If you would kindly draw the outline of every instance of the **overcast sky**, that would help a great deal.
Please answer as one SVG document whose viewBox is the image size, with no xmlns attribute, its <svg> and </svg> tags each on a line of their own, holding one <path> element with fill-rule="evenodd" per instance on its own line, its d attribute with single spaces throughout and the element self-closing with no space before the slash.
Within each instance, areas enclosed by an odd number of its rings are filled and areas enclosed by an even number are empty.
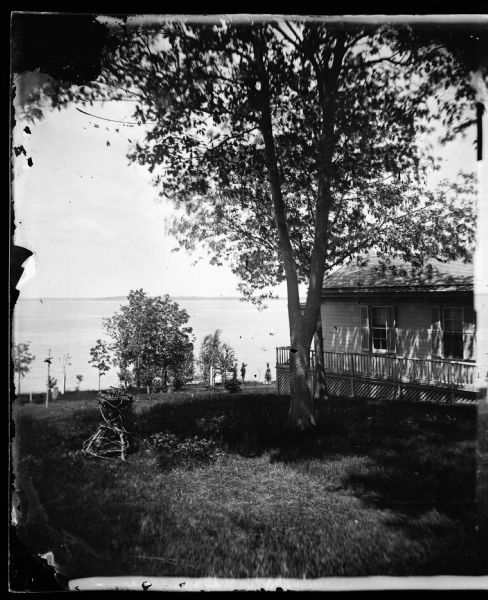
<svg viewBox="0 0 488 600">
<path fill-rule="evenodd" d="M 130 164 L 126 156 L 128 149 L 144 131 L 144 126 L 131 127 L 91 117 L 81 113 L 73 106 L 68 109 L 47 113 L 42 121 L 34 125 L 29 124 L 31 135 L 24 132 L 25 123 L 18 123 L 14 133 L 14 145 L 24 145 L 27 155 L 16 158 L 13 189 L 16 222 L 15 243 L 33 251 L 34 255 L 26 264 L 26 272 L 18 287 L 21 291 L 21 298 L 126 296 L 130 289 L 142 288 L 152 296 L 167 293 L 173 296 L 236 296 L 238 279 L 227 268 L 210 266 L 206 260 L 193 265 L 193 258 L 183 251 L 173 253 L 176 242 L 165 234 L 165 221 L 171 214 L 171 205 L 158 201 L 148 171 L 141 166 Z M 445 161 L 444 174 L 476 169 L 473 132 L 465 141 L 459 140 L 444 151 Z M 101 117 L 132 122 L 129 103 L 111 103 L 83 109 Z M 33 167 L 27 165 L 27 156 L 32 158 Z M 286 296 L 285 288 L 281 287 L 278 294 Z"/>
<path fill-rule="evenodd" d="M 228 269 L 211 267 L 206 260 L 193 267 L 194 258 L 182 251 L 176 253 L 170 252 L 177 244 L 165 234 L 165 220 L 171 213 L 171 206 L 158 200 L 147 169 L 136 165 L 130 165 L 126 155 L 129 148 L 143 133 L 143 127 L 131 127 L 92 118 L 72 108 L 48 113 L 43 121 L 30 127 L 31 134 L 24 133 L 25 122 L 16 127 L 15 144 L 25 146 L 27 156 L 18 157 L 15 164 L 14 201 L 16 222 L 15 243 L 34 251 L 21 285 L 21 297 L 82 297 L 126 295 L 130 289 L 143 287 L 149 294 L 194 295 L 237 295 L 237 279 Z M 131 121 L 128 104 L 107 104 L 86 109 L 102 117 Z M 33 167 L 26 165 L 29 155 L 33 161 Z"/>
</svg>

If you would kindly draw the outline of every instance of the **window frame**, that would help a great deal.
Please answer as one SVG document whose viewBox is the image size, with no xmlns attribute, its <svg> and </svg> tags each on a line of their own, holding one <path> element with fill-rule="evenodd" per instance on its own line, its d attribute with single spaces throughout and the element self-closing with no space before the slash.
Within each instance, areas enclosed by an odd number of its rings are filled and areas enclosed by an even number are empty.
<svg viewBox="0 0 488 600">
<path fill-rule="evenodd" d="M 370 321 L 371 343 L 371 351 L 376 354 L 388 354 L 388 307 L 383 305 L 372 305 L 370 308 Z M 376 310 L 383 310 L 385 315 L 384 319 L 385 325 L 380 327 L 373 325 L 374 321 L 373 312 Z M 379 331 L 384 332 L 384 348 L 378 348 L 374 346 L 375 338 L 375 331 Z"/>
<path fill-rule="evenodd" d="M 474 307 L 454 305 L 432 305 L 432 323 L 431 327 L 432 345 L 432 358 L 450 361 L 467 362 L 473 363 L 475 360 L 473 352 L 476 342 L 476 314 Z M 450 336 L 459 336 L 458 345 L 460 352 L 458 356 L 453 356 L 445 351 L 446 334 Z M 449 323 L 456 322 L 456 319 L 446 318 L 446 311 L 460 311 L 460 328 L 445 328 L 446 321 Z M 472 346 L 469 352 L 470 358 L 465 358 L 467 353 L 466 349 L 469 342 Z"/>
<path fill-rule="evenodd" d="M 442 355 L 443 359 L 458 361 L 464 361 L 464 342 L 465 320 L 465 311 L 464 307 L 454 306 L 441 306 L 441 325 L 443 342 L 442 347 Z M 445 348 L 446 348 L 446 334 L 450 336 L 458 335 L 459 339 L 460 355 L 456 356 L 452 355 L 447 355 Z M 446 320 L 446 311 L 460 311 L 461 318 L 460 319 L 460 328 L 456 329 L 452 328 L 448 329 L 446 327 L 446 321 L 455 322 L 455 319 L 450 318 Z"/>
<path fill-rule="evenodd" d="M 361 351 L 381 355 L 397 355 L 397 335 L 396 331 L 397 327 L 397 310 L 395 305 L 389 304 L 375 304 L 373 305 L 363 305 L 359 308 L 363 310 L 367 309 L 367 328 L 364 323 L 363 314 L 360 314 L 361 336 Z M 385 327 L 373 327 L 373 309 L 384 309 L 386 313 L 385 316 Z M 374 344 L 375 330 L 383 330 L 385 333 L 385 348 L 376 348 Z M 368 347 L 367 350 L 363 339 L 367 332 Z M 392 321 L 390 324 L 390 315 L 392 315 Z"/>
</svg>

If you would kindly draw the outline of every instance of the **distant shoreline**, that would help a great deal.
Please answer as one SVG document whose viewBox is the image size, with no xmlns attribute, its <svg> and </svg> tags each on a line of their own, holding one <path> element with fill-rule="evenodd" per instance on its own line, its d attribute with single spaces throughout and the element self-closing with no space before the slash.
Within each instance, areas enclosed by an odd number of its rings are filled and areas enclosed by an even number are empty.
<svg viewBox="0 0 488 600">
<path fill-rule="evenodd" d="M 127 296 L 111 296 L 109 297 L 51 297 L 29 298 L 19 298 L 20 301 L 89 301 L 122 301 L 127 300 Z M 239 300 L 246 301 L 239 296 L 170 296 L 171 300 Z M 273 300 L 285 300 L 285 297 L 276 297 L 278 298 L 266 299 L 266 301 Z"/>
</svg>

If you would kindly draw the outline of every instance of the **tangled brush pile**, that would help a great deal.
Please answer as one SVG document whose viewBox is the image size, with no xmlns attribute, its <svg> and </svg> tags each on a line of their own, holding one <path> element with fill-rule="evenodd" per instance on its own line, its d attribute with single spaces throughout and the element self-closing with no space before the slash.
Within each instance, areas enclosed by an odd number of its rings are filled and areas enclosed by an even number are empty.
<svg viewBox="0 0 488 600">
<path fill-rule="evenodd" d="M 110 458 L 119 455 L 122 460 L 125 460 L 130 444 L 129 437 L 129 433 L 126 428 L 127 422 L 132 415 L 132 410 L 133 396 L 127 394 L 124 390 L 117 388 L 110 388 L 108 391 L 98 393 L 98 399 L 99 407 L 102 418 L 102 422 L 95 433 L 83 443 L 83 452 L 102 458 Z"/>
</svg>

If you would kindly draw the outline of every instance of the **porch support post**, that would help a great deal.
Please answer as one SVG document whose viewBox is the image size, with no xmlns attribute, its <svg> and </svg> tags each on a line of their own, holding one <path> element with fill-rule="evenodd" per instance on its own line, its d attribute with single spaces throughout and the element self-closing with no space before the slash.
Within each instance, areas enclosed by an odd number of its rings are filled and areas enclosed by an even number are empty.
<svg viewBox="0 0 488 600">
<path fill-rule="evenodd" d="M 397 392 L 396 396 L 397 400 L 401 400 L 402 398 L 402 370 L 400 366 L 401 364 L 402 358 L 395 358 L 395 365 L 397 384 Z"/>
<path fill-rule="evenodd" d="M 351 353 L 349 356 L 349 368 L 351 376 L 350 379 L 351 392 L 351 396 L 354 400 L 355 396 L 354 377 L 354 367 L 353 356 Z"/>
</svg>

